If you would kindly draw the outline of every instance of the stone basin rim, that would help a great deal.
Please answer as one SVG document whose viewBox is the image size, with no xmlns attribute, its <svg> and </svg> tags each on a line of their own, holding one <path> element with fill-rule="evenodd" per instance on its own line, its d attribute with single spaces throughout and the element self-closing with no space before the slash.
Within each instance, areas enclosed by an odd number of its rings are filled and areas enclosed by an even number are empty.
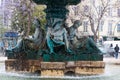
<svg viewBox="0 0 120 80">
<path fill-rule="evenodd" d="M 58 5 L 64 5 L 62 4 L 71 5 L 76 5 L 82 1 L 80 0 L 33 0 L 33 2 L 35 2 L 37 4 L 45 5 L 49 4 L 54 3 Z"/>
</svg>

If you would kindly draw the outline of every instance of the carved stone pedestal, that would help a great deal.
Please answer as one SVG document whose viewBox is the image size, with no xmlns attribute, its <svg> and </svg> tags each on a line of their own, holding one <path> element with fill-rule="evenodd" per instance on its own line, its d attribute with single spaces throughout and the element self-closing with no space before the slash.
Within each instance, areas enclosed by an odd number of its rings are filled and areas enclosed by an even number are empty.
<svg viewBox="0 0 120 80">
<path fill-rule="evenodd" d="M 41 62 L 38 60 L 26 60 L 22 61 L 22 63 L 15 59 L 9 59 L 5 61 L 6 71 L 12 71 L 10 72 L 19 71 L 26 71 L 32 73 L 39 71 L 41 76 L 63 76 L 67 74 L 68 72 L 69 74 L 70 75 L 69 71 L 70 72 L 72 72 L 72 74 L 77 75 L 87 75 L 100 74 L 104 73 L 104 71 L 105 63 L 102 61 L 77 61 L 61 62 Z"/>
<path fill-rule="evenodd" d="M 64 76 L 65 64 L 64 62 L 41 62 L 41 76 Z"/>
<path fill-rule="evenodd" d="M 104 71 L 105 63 L 101 61 L 78 61 L 74 64 L 76 65 L 75 72 L 77 74 L 91 74 L 89 75 L 96 74 L 100 74 L 104 73 Z"/>
</svg>

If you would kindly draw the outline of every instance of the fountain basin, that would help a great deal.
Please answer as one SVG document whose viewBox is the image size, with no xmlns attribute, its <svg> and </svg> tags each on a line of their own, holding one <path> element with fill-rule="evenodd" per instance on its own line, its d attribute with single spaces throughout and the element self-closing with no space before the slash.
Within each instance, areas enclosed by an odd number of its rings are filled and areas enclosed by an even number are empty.
<svg viewBox="0 0 120 80">
<path fill-rule="evenodd" d="M 63 76 L 68 73 L 71 72 L 75 75 L 87 75 L 100 74 L 104 73 L 104 71 L 105 63 L 102 61 L 77 61 L 61 62 L 43 62 L 39 60 L 23 60 L 21 63 L 19 60 L 19 64 L 17 59 L 16 59 L 9 59 L 5 61 L 5 63 L 6 71 L 15 72 L 13 71 L 17 72 L 24 71 L 32 73 L 38 72 L 39 70 L 39 75 L 42 76 Z"/>
<path fill-rule="evenodd" d="M 40 4 L 45 4 L 46 5 L 50 3 L 54 3 L 58 5 L 64 4 L 67 5 L 75 5 L 79 3 L 80 2 L 82 1 L 80 0 L 33 0 L 35 3 Z"/>
</svg>

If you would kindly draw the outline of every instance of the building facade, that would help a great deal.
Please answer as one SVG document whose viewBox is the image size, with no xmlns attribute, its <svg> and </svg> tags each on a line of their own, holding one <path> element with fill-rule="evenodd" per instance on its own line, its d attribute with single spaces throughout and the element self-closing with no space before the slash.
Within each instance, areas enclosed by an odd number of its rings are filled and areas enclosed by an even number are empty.
<svg viewBox="0 0 120 80">
<path fill-rule="evenodd" d="M 120 8 L 119 3 L 120 5 L 120 0 L 104 0 L 102 1 L 106 1 L 106 3 L 109 3 L 107 10 L 102 18 L 99 25 L 99 29 L 97 34 L 98 36 L 98 38 L 108 37 L 109 39 L 109 37 L 120 38 Z M 81 3 L 76 6 L 70 6 L 69 8 L 70 12 L 69 17 L 70 15 L 69 19 L 70 17 L 69 21 L 70 25 L 68 26 L 71 26 L 73 21 L 75 20 L 73 19 L 80 19 L 82 21 L 82 25 L 79 29 L 80 34 L 84 35 L 85 34 L 87 33 L 88 34 L 92 36 L 93 36 L 93 32 L 91 31 L 90 22 L 88 18 L 87 17 L 83 17 L 82 13 L 81 15 L 81 10 L 83 13 L 87 13 L 91 11 L 94 13 L 96 12 L 96 11 L 101 12 L 103 6 L 101 6 L 101 2 L 100 2 L 101 0 L 81 0 Z M 9 27 L 11 24 L 12 13 L 13 13 L 15 6 L 19 4 L 19 0 L 0 0 L 0 26 L 3 27 L 9 28 Z M 95 7 L 97 9 L 95 10 L 94 10 L 91 6 Z M 97 23 L 95 22 L 94 22 L 95 24 Z M 82 8 L 81 6 L 82 4 Z M 93 16 L 94 18 L 94 15 Z"/>
<path fill-rule="evenodd" d="M 82 16 L 85 14 L 90 16 L 91 14 L 91 17 L 95 17 L 93 18 L 94 20 L 94 26 L 97 26 L 98 22 L 97 24 L 97 20 L 99 20 L 99 18 L 95 16 L 101 16 L 102 12 L 104 12 L 102 18 L 100 18 L 99 27 L 97 34 L 98 35 L 98 39 L 101 38 L 107 38 L 104 40 L 109 40 L 107 39 L 112 38 L 116 39 L 114 38 L 120 39 L 120 8 L 119 3 L 120 5 L 120 0 L 102 0 L 103 1 L 104 1 L 102 4 L 101 0 L 87 0 L 82 0 L 82 1 L 79 5 L 75 6 L 70 6 L 72 7 L 68 10 L 70 10 L 70 14 L 69 15 L 77 19 L 80 19 L 82 21 L 82 25 L 79 29 L 80 32 L 84 34 L 86 34 L 86 33 L 92 36 L 93 36 L 93 32 L 92 32 L 90 24 L 90 19 L 89 21 L 88 17 Z M 104 9 L 105 7 L 105 11 L 103 11 Z M 73 13 L 74 11 L 74 15 Z"/>
<path fill-rule="evenodd" d="M 0 0 L 0 23 L 1 25 L 0 26 L 3 27 L 9 28 L 9 27 L 11 23 L 12 14 L 14 10 L 15 4 L 16 6 L 19 2 L 19 0 Z"/>
</svg>

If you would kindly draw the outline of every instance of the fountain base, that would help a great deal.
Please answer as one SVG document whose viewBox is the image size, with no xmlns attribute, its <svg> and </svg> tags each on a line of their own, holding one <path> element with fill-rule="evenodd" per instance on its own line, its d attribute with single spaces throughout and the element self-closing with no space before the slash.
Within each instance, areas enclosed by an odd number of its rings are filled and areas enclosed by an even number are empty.
<svg viewBox="0 0 120 80">
<path fill-rule="evenodd" d="M 64 76 L 66 74 L 71 72 L 75 74 L 73 75 L 87 75 L 100 74 L 104 73 L 104 71 L 105 63 L 102 61 L 77 61 L 61 62 L 43 62 L 39 60 L 24 60 L 20 62 L 19 60 L 19 63 L 17 59 L 9 59 L 5 61 L 6 68 L 6 72 L 7 71 L 13 72 L 16 71 L 14 72 L 19 71 L 17 72 L 21 71 L 25 72 L 26 71 L 32 73 L 39 71 L 40 72 L 40 76 Z"/>
</svg>

